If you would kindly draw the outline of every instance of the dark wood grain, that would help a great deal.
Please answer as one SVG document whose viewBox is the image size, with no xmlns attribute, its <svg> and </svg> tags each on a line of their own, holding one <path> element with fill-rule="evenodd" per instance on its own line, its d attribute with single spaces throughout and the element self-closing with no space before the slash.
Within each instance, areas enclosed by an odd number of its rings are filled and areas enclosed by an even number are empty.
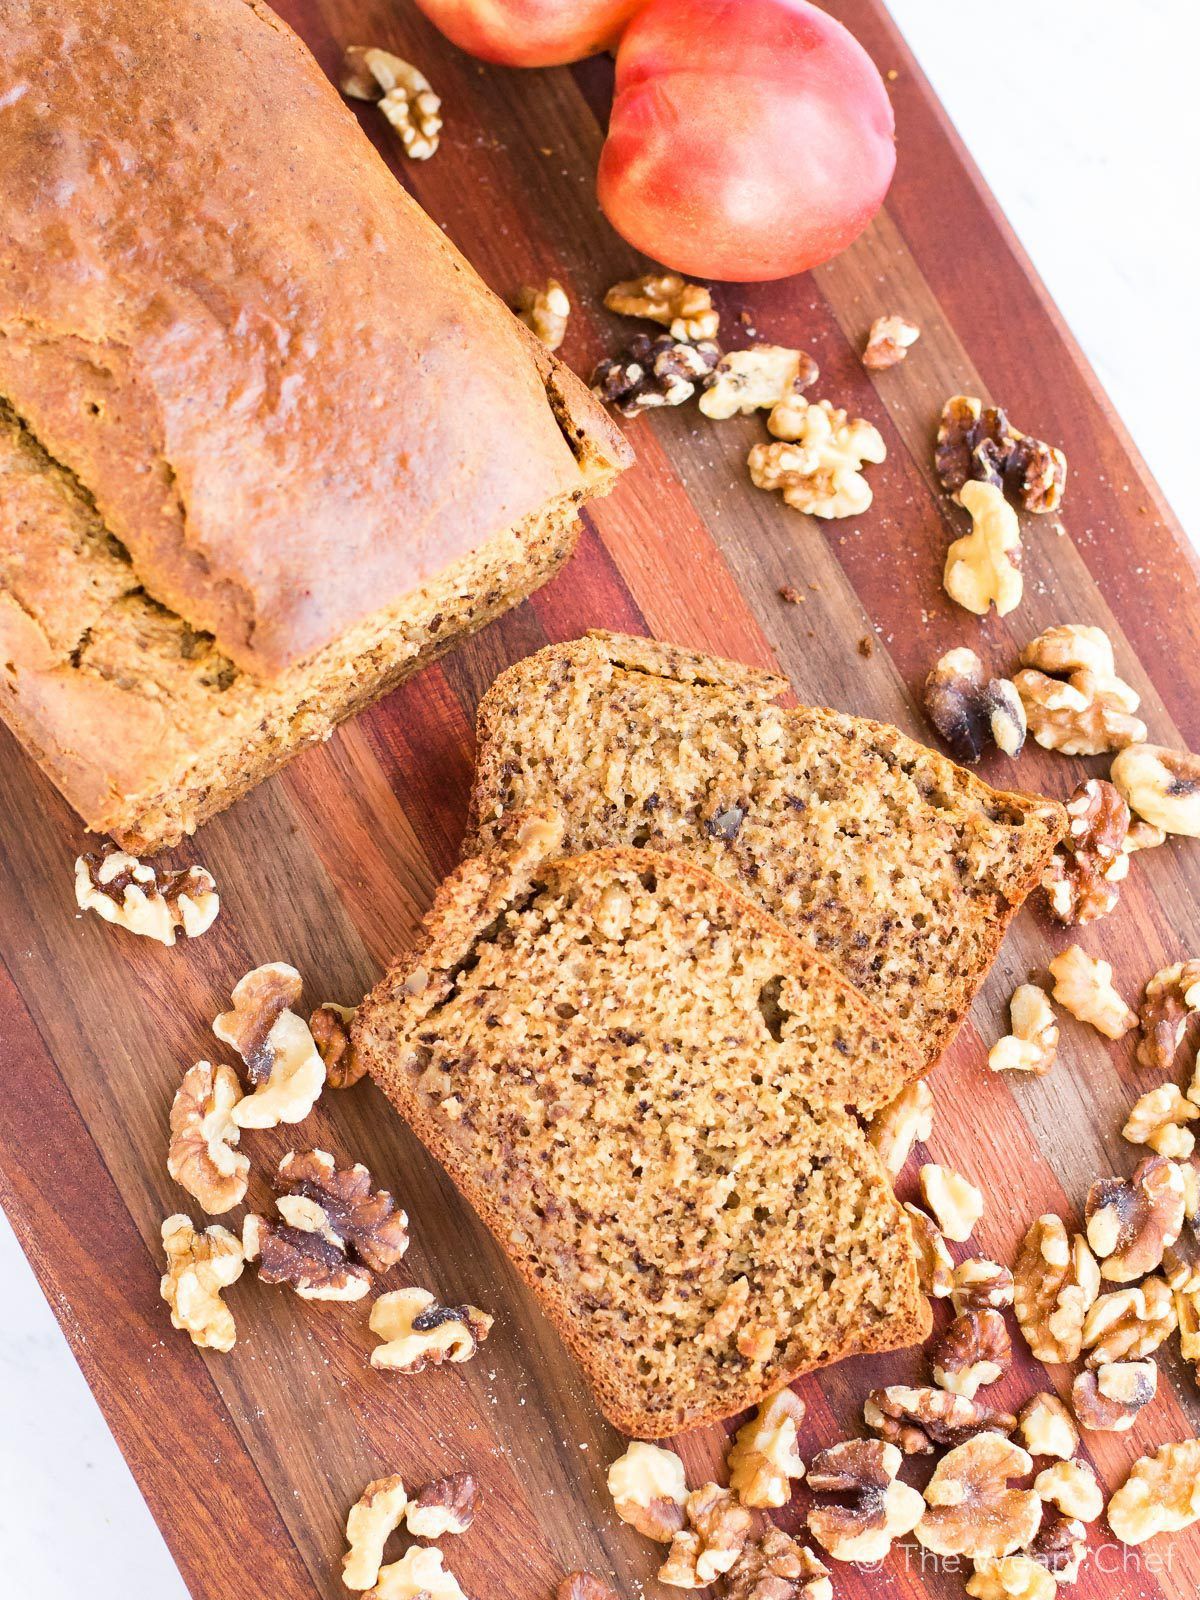
<svg viewBox="0 0 1200 1600">
<path fill-rule="evenodd" d="M 809 348 L 822 366 L 821 392 L 878 424 L 889 446 L 870 513 L 849 523 L 816 524 L 749 487 L 744 458 L 758 419 L 709 424 L 691 411 L 646 416 L 629 427 L 639 460 L 613 497 L 588 509 L 579 554 L 549 587 L 208 826 L 189 853 L 217 873 L 225 908 L 213 932 L 194 945 L 163 952 L 74 914 L 70 864 L 83 838 L 73 816 L 3 732 L 0 742 L 0 1196 L 194 1595 L 336 1596 L 344 1512 L 370 1477 L 397 1469 L 410 1480 L 469 1466 L 483 1482 L 484 1509 L 450 1558 L 466 1590 L 481 1600 L 547 1600 L 560 1573 L 579 1564 L 611 1577 L 623 1596 L 652 1581 L 657 1552 L 613 1519 L 603 1482 L 619 1442 L 485 1231 L 369 1085 L 324 1097 L 302 1139 L 367 1162 L 410 1211 L 415 1244 L 394 1276 L 494 1310 L 497 1329 L 475 1363 L 406 1380 L 372 1372 L 363 1308 L 308 1305 L 247 1275 L 229 1294 L 241 1337 L 230 1356 L 203 1356 L 170 1328 L 157 1292 L 160 1220 L 188 1199 L 165 1175 L 166 1113 L 183 1068 L 214 1048 L 210 1022 L 247 966 L 282 957 L 306 974 L 308 1000 L 353 1001 L 414 932 L 437 883 L 456 860 L 468 804 L 475 704 L 499 669 L 544 644 L 598 626 L 645 632 L 785 670 L 800 698 L 890 720 L 920 736 L 917 690 L 933 658 L 965 642 L 1005 669 L 1030 635 L 1053 621 L 1095 622 L 1108 629 L 1158 742 L 1200 741 L 1194 638 L 1200 583 L 1189 548 L 878 0 L 831 4 L 894 77 L 901 166 L 885 211 L 852 250 L 817 273 L 782 284 L 718 290 L 726 329 Z M 535 75 L 485 68 L 454 51 L 412 9 L 389 0 L 288 0 L 280 8 L 334 74 L 343 44 L 376 42 L 420 62 L 445 98 L 447 131 L 434 161 L 406 165 L 384 120 L 364 107 L 362 123 L 395 172 L 502 295 L 551 272 L 566 284 L 576 308 L 563 355 L 582 372 L 629 333 L 600 307 L 604 287 L 643 264 L 599 216 L 591 184 L 612 72 L 606 61 Z M 986 1073 L 985 1048 L 1002 1030 L 1010 990 L 1069 940 L 1031 909 L 1019 918 L 969 1022 L 931 1081 L 939 1111 L 930 1150 L 914 1153 L 901 1192 L 930 1152 L 983 1185 L 989 1207 L 972 1246 L 1009 1261 L 1030 1218 L 1048 1208 L 1073 1218 L 1093 1176 L 1134 1165 L 1118 1133 L 1125 1109 L 1147 1084 L 1127 1042 L 1111 1045 L 1065 1018 L 1060 1065 L 1047 1079 L 1019 1084 Z M 960 388 L 1001 400 L 1021 426 L 1064 445 L 1073 468 L 1064 514 L 1025 528 L 1026 601 L 1009 619 L 978 621 L 948 603 L 939 581 L 947 543 L 963 526 L 932 477 L 930 438 L 943 399 Z M 1117 915 L 1084 931 L 1081 943 L 1112 961 L 1129 998 L 1160 964 L 1200 951 L 1196 847 L 1181 841 L 1137 859 Z M 797 1385 L 808 1404 L 804 1453 L 856 1430 L 866 1389 L 921 1374 L 919 1352 L 847 1362 Z M 1088 1435 L 1086 1450 L 1111 1488 L 1142 1450 L 1198 1431 L 1196 1381 L 1168 1347 L 1159 1398 L 1128 1435 Z M 1085 1567 L 1079 1596 L 1195 1597 L 1200 1536 L 1193 1530 L 1122 1570 Z M 878 1573 L 838 1570 L 839 1597 L 961 1595 L 963 1576 L 921 1564 L 910 1551 Z M 890 372 L 867 375 L 857 357 L 869 321 L 890 309 L 913 315 L 924 332 L 909 362 Z M 1070 761 L 1029 746 L 1015 781 L 1060 797 L 1099 763 Z M 994 1398 L 1012 1406 L 1047 1384 L 1065 1394 L 1071 1377 L 1020 1357 Z M 720 1469 L 725 1433 L 713 1428 L 679 1442 L 694 1483 Z M 289 1144 L 281 1130 L 246 1139 L 260 1171 Z M 1008 784 L 1012 770 L 998 757 L 984 774 Z M 779 600 L 785 582 L 806 596 L 798 607 Z M 800 1525 L 804 1492 L 781 1520 Z"/>
</svg>

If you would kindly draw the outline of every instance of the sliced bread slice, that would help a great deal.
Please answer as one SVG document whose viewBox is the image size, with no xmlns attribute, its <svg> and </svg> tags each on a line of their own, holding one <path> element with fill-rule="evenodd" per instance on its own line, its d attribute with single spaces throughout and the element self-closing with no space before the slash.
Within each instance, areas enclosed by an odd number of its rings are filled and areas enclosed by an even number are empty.
<svg viewBox="0 0 1200 1600">
<path fill-rule="evenodd" d="M 915 1344 L 929 1331 L 911 1232 L 885 1172 L 848 1107 L 871 1111 L 890 1096 L 907 1051 L 897 1028 L 773 919 L 696 865 L 626 847 L 560 858 L 556 820 L 516 817 L 440 887 L 420 945 L 397 963 L 357 1012 L 353 1039 L 376 1080 L 488 1224 L 584 1369 L 609 1420 L 630 1434 L 657 1438 L 739 1412 L 799 1373 L 849 1354 Z"/>
<path fill-rule="evenodd" d="M 641 639 L 597 633 L 544 649 L 503 673 L 480 704 L 479 749 L 467 850 L 476 849 L 490 826 L 510 812 L 536 808 L 562 812 L 565 851 L 631 844 L 688 857 L 740 889 L 835 966 L 902 1029 L 923 1072 L 939 1058 L 965 1015 L 1017 909 L 1037 882 L 1067 822 L 1062 806 L 1046 799 L 998 791 L 892 727 L 819 708 L 784 709 L 772 703 L 789 685 L 768 673 Z"/>
</svg>

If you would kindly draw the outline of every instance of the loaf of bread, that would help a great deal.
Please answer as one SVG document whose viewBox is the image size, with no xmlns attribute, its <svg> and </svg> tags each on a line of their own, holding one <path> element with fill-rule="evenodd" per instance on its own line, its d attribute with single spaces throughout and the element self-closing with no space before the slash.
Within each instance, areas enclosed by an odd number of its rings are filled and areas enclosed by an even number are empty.
<svg viewBox="0 0 1200 1600">
<path fill-rule="evenodd" d="M 549 818 L 514 818 L 440 887 L 418 947 L 401 959 L 358 1010 L 352 1036 L 371 1073 L 492 1230 L 584 1369 L 609 1420 L 628 1433 L 655 1438 L 738 1412 L 799 1373 L 847 1354 L 917 1343 L 929 1329 L 911 1233 L 884 1171 L 848 1107 L 867 1113 L 889 1099 L 911 1071 L 899 1030 L 773 919 L 696 865 L 625 847 L 558 858 L 558 826 Z"/>
<path fill-rule="evenodd" d="M 545 581 L 572 550 L 578 502 L 609 484 L 629 453 L 599 406 L 484 285 L 392 176 L 301 42 L 261 1 L 12 0 L 4 7 L 0 219 L 0 714 L 90 826 L 141 852 L 169 844 L 417 667 Z"/>
<path fill-rule="evenodd" d="M 751 897 L 839 970 L 901 1029 L 922 1072 L 936 1061 L 965 1015 L 1018 907 L 1036 884 L 1067 820 L 1060 804 L 999 791 L 891 727 L 818 708 L 782 709 L 772 703 L 789 685 L 766 673 L 645 640 L 595 633 L 584 639 L 545 649 L 505 672 L 484 698 L 478 716 L 479 752 L 467 850 L 477 848 L 491 825 L 510 812 L 547 807 L 563 814 L 566 849 L 573 852 L 629 844 L 686 855 Z"/>
</svg>

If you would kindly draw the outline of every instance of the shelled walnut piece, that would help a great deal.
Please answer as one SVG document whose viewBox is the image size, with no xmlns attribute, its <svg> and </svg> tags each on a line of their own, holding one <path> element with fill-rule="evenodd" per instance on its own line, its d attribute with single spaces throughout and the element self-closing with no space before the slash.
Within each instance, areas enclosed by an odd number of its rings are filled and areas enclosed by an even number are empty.
<svg viewBox="0 0 1200 1600">
<path fill-rule="evenodd" d="M 1087 1551 L 1088 1528 L 1077 1520 L 1064 1517 L 1059 1513 L 1051 1511 L 1044 1515 L 1041 1527 L 1034 1539 L 1023 1553 L 1046 1569 L 1059 1587 L 1075 1583 Z"/>
<path fill-rule="evenodd" d="M 389 52 L 373 47 L 352 46 L 345 49 L 339 87 L 346 97 L 374 102 L 398 133 L 407 156 L 415 160 L 426 160 L 436 152 L 442 127 L 441 102 L 426 77 L 412 64 Z"/>
<path fill-rule="evenodd" d="M 366 1268 L 349 1260 L 339 1240 L 322 1230 L 323 1213 L 312 1201 L 294 1199 L 280 1223 L 252 1212 L 243 1219 L 242 1246 L 247 1261 L 258 1261 L 260 1281 L 269 1284 L 288 1284 L 302 1300 L 352 1302 L 362 1299 L 370 1292 L 372 1277 Z"/>
<path fill-rule="evenodd" d="M 1107 1512 L 1109 1525 L 1115 1535 L 1128 1545 L 1137 1545 L 1158 1533 L 1180 1531 L 1200 1519 L 1200 1439 L 1165 1444 L 1152 1456 L 1143 1457 L 1136 1462 L 1125 1483 L 1110 1499 Z"/>
<path fill-rule="evenodd" d="M 1047 1456 L 1068 1459 L 1074 1455 L 1080 1444 L 1079 1432 L 1066 1405 L 1054 1394 L 1042 1391 L 1026 1403 L 1019 1415 L 1018 1426 L 1027 1449 L 1034 1456 Z"/>
<path fill-rule="evenodd" d="M 980 1388 L 996 1382 L 1008 1371 L 1012 1361 L 1011 1343 L 1002 1313 L 998 1310 L 987 1308 L 961 1312 L 936 1341 L 930 1351 L 931 1368 L 936 1384 L 950 1392 L 973 1399 Z"/>
<path fill-rule="evenodd" d="M 614 313 L 654 321 L 667 327 L 672 337 L 679 341 L 714 340 L 719 328 L 719 315 L 712 303 L 710 291 L 704 286 L 688 282 L 674 272 L 657 274 L 647 274 L 611 285 L 604 297 L 604 306 Z"/>
<path fill-rule="evenodd" d="M 1101 1262 L 1101 1275 L 1110 1282 L 1128 1284 L 1161 1266 L 1165 1249 L 1178 1239 L 1185 1219 L 1187 1188 L 1182 1168 L 1159 1155 L 1144 1158 L 1128 1181 L 1116 1177 L 1097 1180 L 1090 1188 L 1084 1208 L 1088 1243 Z"/>
<path fill-rule="evenodd" d="M 1054 511 L 1060 506 L 1065 486 L 1067 463 L 1062 451 L 1018 431 L 999 407 L 985 407 L 977 397 L 959 395 L 950 397 L 943 407 L 935 449 L 935 467 L 945 490 L 965 504 L 964 490 L 972 480 L 1013 494 L 1027 511 L 1042 514 Z"/>
<path fill-rule="evenodd" d="M 693 344 L 665 334 L 654 338 L 644 334 L 636 336 L 626 351 L 616 357 L 602 360 L 593 371 L 591 378 L 592 393 L 604 403 L 612 405 L 624 416 L 634 418 L 646 409 L 679 406 L 695 393 L 696 385 L 712 372 L 721 353 L 711 340 Z"/>
<path fill-rule="evenodd" d="M 382 1294 L 372 1305 L 368 1327 L 383 1342 L 371 1352 L 371 1364 L 377 1368 L 409 1374 L 421 1373 L 429 1364 L 461 1363 L 472 1357 L 491 1329 L 493 1318 L 472 1305 L 440 1306 L 431 1293 L 417 1287 Z"/>
<path fill-rule="evenodd" d="M 1104 1509 L 1104 1494 L 1091 1466 L 1082 1460 L 1063 1460 L 1041 1471 L 1034 1480 L 1034 1491 L 1047 1503 L 1052 1505 L 1063 1515 L 1071 1519 L 1089 1523 L 1095 1521 Z"/>
<path fill-rule="evenodd" d="M 751 1418 L 738 1431 L 727 1458 L 731 1487 L 743 1505 L 758 1508 L 778 1508 L 786 1505 L 792 1494 L 791 1481 L 803 1478 L 805 1469 L 798 1449 L 798 1428 L 805 1415 L 805 1405 L 790 1388 L 784 1388 L 764 1400 Z"/>
<path fill-rule="evenodd" d="M 588 1572 L 578 1570 L 564 1575 L 555 1592 L 555 1600 L 620 1600 L 615 1592 L 605 1583 Z"/>
<path fill-rule="evenodd" d="M 770 412 L 766 426 L 777 442 L 752 446 L 748 459 L 751 480 L 759 489 L 781 491 L 785 503 L 801 512 L 825 519 L 837 519 L 861 514 L 871 505 L 872 491 L 862 471 L 864 464 L 883 462 L 887 449 L 876 427 L 863 419 L 850 420 L 845 410 L 835 408 L 828 400 L 809 402 L 797 393 L 782 400 Z"/>
<path fill-rule="evenodd" d="M 1069 755 L 1091 755 L 1120 750 L 1146 739 L 1146 725 L 1133 715 L 1141 701 L 1136 691 L 1117 676 L 1112 646 L 1103 630 L 1090 626 L 1066 624 L 1049 628 L 1029 643 L 1021 653 L 1022 668 L 1012 679 L 1025 706 L 1029 729 L 1038 745 Z"/>
<path fill-rule="evenodd" d="M 1192 753 L 1141 742 L 1123 750 L 1115 757 L 1109 776 L 1134 813 L 1146 822 L 1168 833 L 1194 837 L 1200 836 L 1200 757 Z"/>
<path fill-rule="evenodd" d="M 1200 1007 L 1200 961 L 1190 960 L 1167 966 L 1154 974 L 1146 984 L 1138 1015 L 1142 1035 L 1135 1057 L 1140 1065 L 1164 1071 L 1171 1069 L 1189 1019 Z"/>
<path fill-rule="evenodd" d="M 925 680 L 923 700 L 927 716 L 958 762 L 977 764 L 990 743 L 1004 754 L 1015 758 L 1024 746 L 1026 731 L 1026 714 L 1016 687 L 1006 678 L 988 678 L 978 655 L 970 648 L 960 647 L 946 652 L 935 664 Z"/>
<path fill-rule="evenodd" d="M 1010 1033 L 1001 1037 L 988 1053 L 988 1066 L 991 1071 L 1025 1071 L 1040 1077 L 1049 1072 L 1055 1062 L 1060 1033 L 1050 1001 L 1043 990 L 1035 984 L 1018 985 L 1010 1001 Z"/>
<path fill-rule="evenodd" d="M 417 1538 L 433 1540 L 449 1535 L 462 1535 L 473 1523 L 478 1496 L 476 1480 L 470 1472 L 460 1472 L 429 1480 L 409 1502 L 404 1515 L 408 1532 Z"/>
<path fill-rule="evenodd" d="M 168 1173 L 211 1215 L 225 1213 L 240 1204 L 246 1195 L 250 1169 L 249 1158 L 235 1149 L 241 1133 L 231 1113 L 242 1096 L 238 1078 L 231 1068 L 200 1060 L 186 1072 L 173 1101 L 170 1114 L 170 1141 L 167 1160 Z"/>
<path fill-rule="evenodd" d="M 1184 1220 L 1178 1239 L 1164 1249 L 1162 1265 L 1164 1276 L 1175 1293 L 1190 1293 L 1200 1290 L 1200 1170 L 1190 1164 L 1181 1168 L 1185 1192 Z"/>
<path fill-rule="evenodd" d="M 518 293 L 515 308 L 517 315 L 548 350 L 557 351 L 564 341 L 571 310 L 570 300 L 563 285 L 556 278 L 549 278 L 543 286 L 523 285 Z"/>
<path fill-rule="evenodd" d="M 175 1213 L 162 1223 L 161 1237 L 167 1259 L 167 1270 L 160 1280 L 160 1294 L 170 1307 L 172 1326 L 188 1332 L 196 1346 L 228 1353 L 237 1339 L 234 1317 L 221 1299 L 221 1292 L 240 1278 L 245 1261 L 238 1237 L 219 1224 L 197 1231 L 187 1216 Z"/>
<path fill-rule="evenodd" d="M 966 1311 L 988 1309 L 1001 1310 L 1012 1305 L 1014 1294 L 1014 1280 L 1012 1272 L 998 1263 L 981 1257 L 970 1257 L 954 1268 L 951 1299 L 957 1315 Z"/>
<path fill-rule="evenodd" d="M 904 1210 L 909 1220 L 917 1252 L 920 1286 L 924 1294 L 933 1298 L 946 1298 L 952 1293 L 954 1260 L 938 1227 L 926 1213 L 910 1203 L 904 1202 Z"/>
<path fill-rule="evenodd" d="M 675 1452 L 660 1446 L 640 1441 L 632 1441 L 624 1453 L 613 1462 L 608 1471 L 607 1484 L 617 1516 L 647 1537 L 661 1543 L 668 1543 L 686 1522 L 685 1508 L 688 1493 L 683 1462 Z"/>
<path fill-rule="evenodd" d="M 383 1274 L 403 1258 L 409 1242 L 407 1213 L 397 1207 L 390 1191 L 374 1188 L 371 1173 L 361 1162 L 339 1168 L 331 1154 L 322 1150 L 290 1151 L 281 1158 L 277 1170 L 277 1183 L 281 1191 L 277 1204 L 286 1217 L 286 1200 L 297 1197 L 313 1202 L 322 1212 L 321 1232 L 331 1235 L 373 1273 Z"/>
<path fill-rule="evenodd" d="M 687 1524 L 673 1535 L 667 1558 L 658 1573 L 659 1581 L 669 1586 L 688 1589 L 703 1588 L 733 1567 L 746 1544 L 753 1526 L 752 1513 L 736 1502 L 730 1489 L 709 1483 L 688 1495 L 685 1508 Z"/>
<path fill-rule="evenodd" d="M 1130 1428 L 1141 1410 L 1156 1397 L 1159 1370 L 1152 1360 L 1105 1363 L 1077 1375 L 1072 1385 L 1072 1402 L 1079 1425 L 1090 1431 L 1122 1432 Z"/>
<path fill-rule="evenodd" d="M 863 366 L 870 370 L 886 370 L 904 361 L 910 348 L 920 338 L 920 327 L 900 315 L 890 314 L 878 317 L 871 325 L 861 359 Z"/>
<path fill-rule="evenodd" d="M 805 352 L 787 347 L 756 343 L 747 349 L 726 352 L 720 358 L 708 379 L 698 401 L 700 411 L 710 419 L 725 420 L 739 414 L 750 414 L 757 410 L 769 410 L 790 395 L 799 394 L 816 382 L 820 372 L 816 362 Z"/>
<path fill-rule="evenodd" d="M 896 1446 L 879 1439 L 853 1439 L 822 1450 L 810 1464 L 808 1483 L 814 1495 L 833 1494 L 842 1496 L 844 1503 L 813 1503 L 808 1514 L 809 1531 L 836 1561 L 876 1563 L 886 1558 L 894 1540 L 912 1531 L 926 1509 L 921 1494 L 897 1478 L 904 1457 Z"/>
<path fill-rule="evenodd" d="M 1055 1579 L 1047 1569 L 1030 1556 L 1019 1554 L 996 1559 L 984 1558 L 975 1563 L 975 1571 L 966 1584 L 966 1593 L 974 1600 L 1054 1600 L 1057 1590 Z"/>
<path fill-rule="evenodd" d="M 468 1600 L 451 1571 L 444 1568 L 442 1551 L 434 1548 L 418 1545 L 412 1547 L 397 1561 L 381 1568 L 376 1585 L 367 1592 L 366 1600 Z"/>
<path fill-rule="evenodd" d="M 983 1212 L 984 1206 L 982 1192 L 961 1174 L 948 1167 L 934 1163 L 927 1163 L 920 1168 L 919 1179 L 922 1195 L 943 1234 L 953 1242 L 963 1242 L 970 1237 Z"/>
<path fill-rule="evenodd" d="M 1072 1240 L 1061 1219 L 1052 1213 L 1037 1218 L 1025 1236 L 1014 1269 L 1014 1311 L 1030 1350 L 1037 1359 L 1052 1364 L 1072 1362 L 1081 1353 L 1084 1318 L 1098 1295 L 1101 1281 L 1099 1267 L 1085 1239 L 1077 1233 Z"/>
<path fill-rule="evenodd" d="M 811 1550 L 771 1522 L 758 1538 L 749 1539 L 725 1579 L 724 1600 L 832 1600 L 833 1592 L 828 1569 Z"/>
<path fill-rule="evenodd" d="M 1099 1296 L 1090 1309 L 1083 1326 L 1083 1346 L 1087 1353 L 1086 1360 L 1090 1368 L 1138 1361 L 1151 1354 L 1176 1330 L 1176 1315 L 1172 1291 L 1162 1278 L 1152 1275 L 1135 1287 L 1128 1287 Z"/>
<path fill-rule="evenodd" d="M 867 1137 L 889 1174 L 895 1178 L 903 1168 L 915 1143 L 928 1141 L 932 1133 L 934 1110 L 933 1094 L 924 1080 L 918 1079 L 905 1087 L 872 1117 L 868 1126 Z"/>
<path fill-rule="evenodd" d="M 80 910 L 94 910 L 103 920 L 171 947 L 180 932 L 187 938 L 199 937 L 211 927 L 221 908 L 214 878 L 205 868 L 195 865 L 173 872 L 159 869 L 109 845 L 103 851 L 80 854 L 75 863 L 75 898 Z"/>
<path fill-rule="evenodd" d="M 1019 605 L 1023 595 L 1023 579 L 1020 569 L 1021 547 L 1019 521 L 1000 490 L 982 482 L 965 484 L 960 500 L 972 519 L 972 532 L 953 541 L 947 552 L 942 584 L 950 598 L 973 614 L 984 616 L 994 604 L 998 616 L 1006 616 Z"/>
<path fill-rule="evenodd" d="M 342 1582 L 347 1589 L 361 1591 L 371 1589 L 378 1580 L 387 1540 L 403 1519 L 407 1504 L 407 1496 L 401 1477 L 394 1474 L 371 1481 L 348 1514 L 346 1524 L 347 1551 L 342 1559 Z"/>
<path fill-rule="evenodd" d="M 365 1063 L 360 1059 L 351 1039 L 350 1030 L 357 1008 L 326 1002 L 312 1012 L 309 1021 L 309 1030 L 326 1069 L 326 1087 L 337 1090 L 350 1087 L 360 1081 L 366 1070 Z"/>
<path fill-rule="evenodd" d="M 1200 1378 L 1200 1288 L 1189 1290 L 1174 1290 L 1177 1321 L 1180 1335 L 1180 1349 L 1183 1359 L 1193 1364 Z"/>
<path fill-rule="evenodd" d="M 1038 1530 L 1042 1512 L 1041 1498 L 1032 1490 L 1009 1488 L 1009 1481 L 1029 1474 L 1033 1463 L 1026 1451 L 998 1433 L 982 1433 L 951 1450 L 939 1463 L 925 1491 L 927 1509 L 915 1529 L 919 1542 L 937 1555 L 969 1557 L 975 1559 L 1004 1557 L 1029 1544 Z"/>
<path fill-rule="evenodd" d="M 940 1388 L 893 1385 L 871 1391 L 864 1405 L 863 1418 L 865 1425 L 888 1442 L 896 1445 L 906 1454 L 930 1454 L 939 1446 L 955 1446 L 981 1432 L 1012 1433 L 1017 1419 L 1010 1414 L 993 1410 L 972 1399 Z"/>
<path fill-rule="evenodd" d="M 240 980 L 232 992 L 233 1009 L 216 1017 L 213 1026 L 215 1036 L 239 1052 L 254 1090 L 235 1105 L 231 1114 L 240 1128 L 268 1128 L 302 1121 L 311 1111 L 325 1083 L 325 1067 L 306 1023 L 289 1008 L 300 998 L 303 983 L 297 970 L 285 963 L 274 962 L 255 968 Z"/>
<path fill-rule="evenodd" d="M 1049 962 L 1049 972 L 1054 980 L 1053 999 L 1080 1021 L 1086 1022 L 1110 1039 L 1120 1039 L 1136 1025 L 1137 1016 L 1113 987 L 1113 969 L 1107 961 L 1089 956 L 1077 945 L 1070 945 Z"/>
<path fill-rule="evenodd" d="M 1093 778 L 1079 784 L 1065 805 L 1069 820 L 1068 833 L 1049 861 L 1041 882 L 1052 914 L 1065 925 L 1082 925 L 1110 914 L 1119 900 L 1120 886 L 1129 873 L 1130 852 L 1125 848 L 1129 833 L 1130 815 L 1128 806 L 1111 783 Z"/>
<path fill-rule="evenodd" d="M 1200 1116 L 1200 1107 L 1185 1097 L 1176 1084 L 1167 1083 L 1142 1095 L 1131 1109 L 1122 1131 L 1123 1137 L 1131 1143 L 1148 1146 L 1162 1156 L 1174 1160 L 1183 1160 L 1191 1155 L 1195 1147 L 1195 1134 L 1185 1125 Z"/>
</svg>

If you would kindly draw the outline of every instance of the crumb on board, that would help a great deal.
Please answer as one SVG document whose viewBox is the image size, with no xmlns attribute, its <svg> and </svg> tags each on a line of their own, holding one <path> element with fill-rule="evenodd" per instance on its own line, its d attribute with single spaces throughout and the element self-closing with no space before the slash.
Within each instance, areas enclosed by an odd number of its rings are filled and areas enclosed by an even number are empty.
<svg viewBox="0 0 1200 1600">
<path fill-rule="evenodd" d="M 782 585 L 779 590 L 780 598 L 785 602 L 793 605 L 805 603 L 807 597 L 792 585 Z"/>
<path fill-rule="evenodd" d="M 873 638 L 869 635 L 865 635 L 859 639 L 857 647 L 859 654 L 863 657 L 868 659 L 873 655 L 875 646 Z"/>
</svg>

